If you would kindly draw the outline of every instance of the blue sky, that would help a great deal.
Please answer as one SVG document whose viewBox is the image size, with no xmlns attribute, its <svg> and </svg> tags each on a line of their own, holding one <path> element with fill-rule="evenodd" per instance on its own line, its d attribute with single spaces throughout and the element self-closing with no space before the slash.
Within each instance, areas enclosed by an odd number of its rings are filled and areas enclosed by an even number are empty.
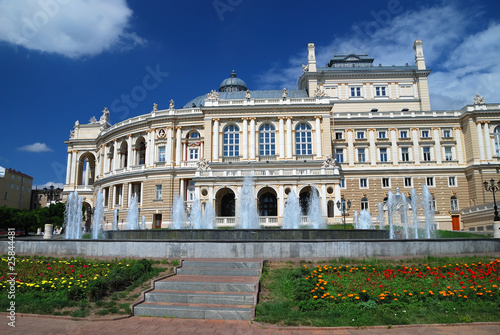
<svg viewBox="0 0 500 335">
<path fill-rule="evenodd" d="M 64 184 L 67 158 L 65 143 L 76 120 L 86 124 L 93 115 L 99 118 L 104 107 L 110 108 L 111 124 L 130 117 L 150 112 L 154 103 L 158 103 L 160 109 L 167 108 L 171 98 L 179 108 L 192 98 L 216 89 L 234 68 L 250 89 L 293 89 L 306 59 L 307 43 L 315 43 L 318 63 L 323 66 L 334 54 L 364 52 L 375 58 L 375 64 L 401 65 L 414 63 L 413 40 L 422 39 L 427 66 L 433 70 L 429 78 L 432 109 L 460 109 L 479 92 L 487 102 L 500 102 L 500 0 L 458 1 L 395 0 L 343 2 L 339 1 L 283 1 L 217 0 L 195 1 L 129 0 L 0 0 L 0 166 L 15 169 L 34 177 L 34 185 Z"/>
</svg>

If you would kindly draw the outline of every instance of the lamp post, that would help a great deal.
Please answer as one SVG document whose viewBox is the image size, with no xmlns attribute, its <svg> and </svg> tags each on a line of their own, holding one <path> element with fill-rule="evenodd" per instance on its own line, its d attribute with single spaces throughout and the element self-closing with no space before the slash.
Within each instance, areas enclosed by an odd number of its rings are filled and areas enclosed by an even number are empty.
<svg viewBox="0 0 500 335">
<path fill-rule="evenodd" d="M 49 204 L 53 202 L 51 201 L 57 202 L 59 199 L 59 195 L 61 194 L 62 190 L 61 188 L 54 188 L 54 185 L 51 185 L 50 188 L 44 187 L 43 190 L 43 194 L 47 197 L 47 201 Z"/>
<path fill-rule="evenodd" d="M 494 206 L 494 221 L 500 221 L 500 217 L 499 216 L 496 202 L 495 193 L 499 191 L 500 189 L 500 180 L 496 185 L 495 182 L 493 179 L 491 179 L 489 184 L 487 181 L 483 182 L 484 187 L 486 191 L 491 192 L 492 192 L 493 196 Z"/>
<path fill-rule="evenodd" d="M 346 221 L 345 223 L 346 212 L 350 209 L 351 205 L 351 201 L 349 199 L 346 203 L 345 199 L 343 199 L 338 201 L 337 200 L 337 205 L 338 209 L 342 212 L 343 218 L 344 229 L 346 229 Z"/>
</svg>

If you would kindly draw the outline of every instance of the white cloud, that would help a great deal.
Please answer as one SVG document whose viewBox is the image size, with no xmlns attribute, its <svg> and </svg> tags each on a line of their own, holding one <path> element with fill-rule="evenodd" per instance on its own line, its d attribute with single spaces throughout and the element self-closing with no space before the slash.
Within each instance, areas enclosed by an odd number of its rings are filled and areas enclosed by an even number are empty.
<svg viewBox="0 0 500 335">
<path fill-rule="evenodd" d="M 36 142 L 36 143 L 28 145 L 27 145 L 17 148 L 17 150 L 22 151 L 33 152 L 37 153 L 42 152 L 48 152 L 53 150 L 44 143 Z"/>
<path fill-rule="evenodd" d="M 31 50 L 60 54 L 72 58 L 95 55 L 113 48 L 128 49 L 146 42 L 134 33 L 127 31 L 132 12 L 128 7 L 125 0 L 109 0 L 105 1 L 95 0 L 78 1 L 62 0 L 28 0 L 20 1 L 0 0 L 0 12 L 2 16 L 0 20 L 0 41 L 7 41 L 16 47 L 21 46 Z"/>
<path fill-rule="evenodd" d="M 483 11 L 478 7 L 472 10 L 463 4 L 452 3 L 450 4 L 440 4 L 415 10 L 408 10 L 401 5 L 401 9 L 393 15 L 387 10 L 383 16 L 372 12 L 373 20 L 358 23 L 352 26 L 348 34 L 334 37 L 331 43 L 326 46 L 316 45 L 317 66 L 322 67 L 336 54 L 357 53 L 366 53 L 375 58 L 374 65 L 395 65 L 414 64 L 413 41 L 419 39 L 423 41 L 424 51 L 427 68 L 434 69 L 429 78 L 429 84 L 431 95 L 431 104 L 433 109 L 458 109 L 473 102 L 472 98 L 478 93 L 484 95 L 486 102 L 498 102 L 498 97 L 493 94 L 500 90 L 500 66 L 497 61 L 500 50 L 500 23 L 492 22 L 489 27 L 473 34 L 472 28 L 477 29 Z M 294 87 L 300 72 L 301 65 L 307 62 L 306 45 L 301 53 L 290 58 L 287 65 L 280 67 L 276 65 L 256 78 L 267 88 Z"/>
<path fill-rule="evenodd" d="M 36 185 L 35 188 L 39 189 L 43 189 L 45 187 L 50 188 L 50 186 L 54 186 L 55 190 L 56 188 L 60 188 L 62 189 L 64 188 L 64 184 L 62 183 L 58 183 L 50 181 L 42 185 Z"/>
</svg>

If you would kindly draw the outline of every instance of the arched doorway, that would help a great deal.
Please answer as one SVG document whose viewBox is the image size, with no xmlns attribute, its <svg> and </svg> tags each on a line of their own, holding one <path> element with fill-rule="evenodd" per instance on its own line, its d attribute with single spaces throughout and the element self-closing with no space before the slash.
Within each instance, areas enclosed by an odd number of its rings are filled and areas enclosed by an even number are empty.
<svg viewBox="0 0 500 335">
<path fill-rule="evenodd" d="M 259 216 L 278 216 L 277 209 L 277 198 L 276 194 L 274 190 L 266 187 L 259 192 L 258 197 L 258 210 Z"/>
<path fill-rule="evenodd" d="M 89 232 L 91 231 L 92 223 L 93 211 L 92 207 L 88 202 L 84 201 L 82 205 L 82 212 L 83 216 L 84 230 L 85 232 Z"/>
<path fill-rule="evenodd" d="M 316 188 L 309 186 L 307 186 L 300 191 L 299 196 L 299 202 L 301 209 L 302 215 L 307 215 L 309 209 L 309 205 L 312 197 L 312 192 L 314 192 L 319 196 L 318 190 Z"/>
<path fill-rule="evenodd" d="M 95 158 L 93 154 L 89 152 L 86 152 L 80 156 L 78 164 L 77 181 L 77 185 L 93 185 L 95 177 Z"/>
<path fill-rule="evenodd" d="M 235 193 L 231 189 L 227 188 L 223 188 L 217 192 L 216 197 L 216 215 L 223 217 L 235 217 Z"/>
</svg>

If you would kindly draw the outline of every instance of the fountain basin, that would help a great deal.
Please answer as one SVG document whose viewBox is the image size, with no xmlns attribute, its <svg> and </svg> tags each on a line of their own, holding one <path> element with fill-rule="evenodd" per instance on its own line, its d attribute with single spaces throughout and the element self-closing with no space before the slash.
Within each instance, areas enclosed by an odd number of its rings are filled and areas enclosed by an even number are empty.
<svg viewBox="0 0 500 335">
<path fill-rule="evenodd" d="M 376 239 L 381 240 L 389 238 L 389 231 L 383 230 L 352 230 L 316 229 L 166 229 L 162 230 L 131 230 L 103 231 L 104 239 L 115 240 L 184 240 L 188 241 L 195 240 L 220 241 L 282 241 L 305 240 L 319 241 L 332 240 L 372 240 Z"/>
</svg>

